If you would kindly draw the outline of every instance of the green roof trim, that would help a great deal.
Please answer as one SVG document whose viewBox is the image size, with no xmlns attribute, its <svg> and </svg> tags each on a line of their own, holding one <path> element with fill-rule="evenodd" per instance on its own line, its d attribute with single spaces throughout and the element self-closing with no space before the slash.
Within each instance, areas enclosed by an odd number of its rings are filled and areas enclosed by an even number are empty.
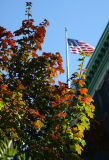
<svg viewBox="0 0 109 160">
<path fill-rule="evenodd" d="M 92 56 L 91 57 L 89 62 L 87 66 L 87 74 L 86 72 L 87 77 L 86 80 L 87 80 L 86 84 L 87 82 L 88 93 L 92 96 L 93 96 L 97 88 L 98 88 L 106 73 L 109 68 L 109 21 L 98 43 Z"/>
</svg>

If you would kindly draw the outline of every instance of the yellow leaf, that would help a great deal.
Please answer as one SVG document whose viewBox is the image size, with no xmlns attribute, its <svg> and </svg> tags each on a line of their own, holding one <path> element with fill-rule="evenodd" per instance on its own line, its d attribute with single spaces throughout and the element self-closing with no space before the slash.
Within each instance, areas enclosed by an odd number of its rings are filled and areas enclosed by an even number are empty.
<svg viewBox="0 0 109 160">
<path fill-rule="evenodd" d="M 88 112 L 88 116 L 91 118 L 93 118 L 93 116 L 94 116 L 92 112 Z"/>
<path fill-rule="evenodd" d="M 78 154 L 81 154 L 82 148 L 79 144 L 75 144 L 75 148 Z"/>
<path fill-rule="evenodd" d="M 43 127 L 44 127 L 43 121 L 42 123 L 40 120 L 38 120 L 34 122 L 34 126 L 36 130 L 37 128 L 39 130 Z"/>
<path fill-rule="evenodd" d="M 78 125 L 78 127 L 79 131 L 83 132 L 85 130 L 85 126 L 81 125 Z"/>
<path fill-rule="evenodd" d="M 16 93 L 13 93 L 11 99 L 15 99 L 16 95 Z"/>
<path fill-rule="evenodd" d="M 78 78 L 81 74 L 81 73 L 75 72 L 75 74 Z"/>
<path fill-rule="evenodd" d="M 69 127 L 68 129 L 67 127 L 66 132 L 71 132 L 72 131 Z"/>
<path fill-rule="evenodd" d="M 80 139 L 78 137 L 74 137 L 74 140 L 78 141 Z"/>
<path fill-rule="evenodd" d="M 87 53 L 86 56 L 89 57 L 92 55 Z"/>
<path fill-rule="evenodd" d="M 82 63 L 77 66 L 81 67 L 86 66 L 82 64 L 84 63 Z"/>
<path fill-rule="evenodd" d="M 4 105 L 2 101 L 0 101 L 0 111 L 4 106 Z"/>
<path fill-rule="evenodd" d="M 26 55 L 29 56 L 31 55 L 31 52 L 27 51 L 29 52 L 26 52 Z"/>
</svg>

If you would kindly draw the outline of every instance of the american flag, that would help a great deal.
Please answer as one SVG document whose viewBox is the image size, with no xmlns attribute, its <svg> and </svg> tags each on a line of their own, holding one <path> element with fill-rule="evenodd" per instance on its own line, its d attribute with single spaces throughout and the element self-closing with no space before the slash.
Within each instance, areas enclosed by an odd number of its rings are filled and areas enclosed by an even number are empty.
<svg viewBox="0 0 109 160">
<path fill-rule="evenodd" d="M 78 40 L 72 39 L 68 39 L 68 44 L 70 48 L 70 52 L 74 54 L 80 54 L 81 52 L 82 51 L 86 53 L 92 54 L 94 51 L 94 47 L 90 46 L 90 45 L 85 43 Z"/>
</svg>

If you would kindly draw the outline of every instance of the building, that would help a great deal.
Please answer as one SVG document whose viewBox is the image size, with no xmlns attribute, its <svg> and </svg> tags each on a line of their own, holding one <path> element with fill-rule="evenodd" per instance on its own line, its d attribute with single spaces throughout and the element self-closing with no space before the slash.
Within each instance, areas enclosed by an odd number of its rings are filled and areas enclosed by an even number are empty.
<svg viewBox="0 0 109 160">
<path fill-rule="evenodd" d="M 95 120 L 91 122 L 91 129 L 88 134 L 87 132 L 86 139 L 86 141 L 88 141 L 86 148 L 87 151 L 85 160 L 109 160 L 109 23 L 108 23 L 100 39 L 92 56 L 87 66 L 87 83 L 88 93 L 92 96 L 94 100 L 95 110 Z M 92 157 L 91 155 L 92 153 Z"/>
</svg>

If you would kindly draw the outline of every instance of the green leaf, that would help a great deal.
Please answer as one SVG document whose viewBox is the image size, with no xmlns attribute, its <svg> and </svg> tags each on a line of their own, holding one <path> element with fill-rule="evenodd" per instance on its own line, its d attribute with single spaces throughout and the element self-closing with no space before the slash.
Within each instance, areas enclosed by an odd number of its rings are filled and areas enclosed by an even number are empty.
<svg viewBox="0 0 109 160">
<path fill-rule="evenodd" d="M 75 146 L 73 145 L 71 145 L 69 146 L 71 151 L 74 152 L 75 152 Z"/>
<path fill-rule="evenodd" d="M 6 101 L 10 101 L 10 98 L 5 98 Z"/>
<path fill-rule="evenodd" d="M 3 103 L 4 102 L 0 101 L 0 110 L 4 107 Z"/>
<path fill-rule="evenodd" d="M 85 146 L 86 144 L 85 140 L 82 140 L 81 142 L 82 146 Z"/>
<path fill-rule="evenodd" d="M 74 139 L 72 138 L 74 137 L 72 132 L 68 133 L 70 134 L 69 137 L 70 139 Z"/>
</svg>

